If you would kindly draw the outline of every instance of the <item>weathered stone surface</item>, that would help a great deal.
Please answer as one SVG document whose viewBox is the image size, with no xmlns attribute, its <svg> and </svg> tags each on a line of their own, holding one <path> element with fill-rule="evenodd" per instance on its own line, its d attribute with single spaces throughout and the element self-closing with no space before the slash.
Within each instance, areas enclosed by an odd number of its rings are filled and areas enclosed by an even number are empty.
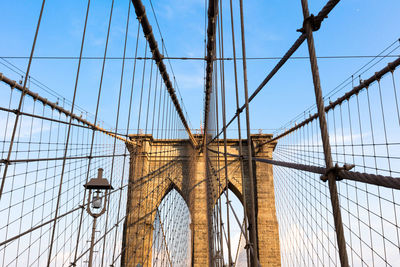
<svg viewBox="0 0 400 267">
<path fill-rule="evenodd" d="M 187 140 L 154 140 L 151 135 L 134 135 L 130 137 L 138 142 L 139 146 L 128 146 L 131 155 L 129 176 L 130 182 L 128 191 L 127 216 L 124 225 L 122 266 L 135 266 L 140 263 L 144 266 L 151 266 L 152 253 L 153 225 L 155 217 L 155 211 L 165 195 L 173 188 L 179 192 L 188 205 L 191 218 L 192 242 L 191 246 L 192 256 L 192 266 L 205 266 L 210 265 L 210 258 L 209 222 L 207 216 L 207 205 L 215 203 L 226 187 L 225 172 L 222 167 L 224 163 L 223 159 L 220 155 L 220 166 L 214 166 L 209 172 L 220 172 L 220 181 L 211 177 L 208 183 L 209 187 L 207 192 L 206 171 L 206 162 L 204 153 L 193 148 Z M 262 266 L 280 266 L 280 254 L 278 225 L 276 215 L 272 169 L 271 165 L 258 162 L 253 163 L 255 179 L 249 179 L 248 174 L 248 163 L 244 160 L 244 191 L 248 192 L 249 183 L 253 181 L 255 190 L 256 216 L 258 238 L 257 242 L 260 262 Z M 243 197 L 242 176 L 240 164 L 236 157 L 228 156 L 228 186 L 243 203 Z M 271 158 L 275 144 L 270 144 L 252 152 L 254 157 Z M 239 154 L 239 140 L 228 140 L 227 152 L 233 154 Z M 253 148 L 258 143 L 270 139 L 271 135 L 252 135 Z M 213 144 L 212 149 L 223 151 L 223 142 Z M 209 152 L 208 156 L 211 162 L 217 162 L 217 154 Z M 243 141 L 243 152 L 247 152 L 247 142 Z M 163 175 L 158 175 L 161 167 Z M 202 136 L 196 136 L 200 141 Z M 250 198 L 247 194 L 246 199 Z"/>
</svg>

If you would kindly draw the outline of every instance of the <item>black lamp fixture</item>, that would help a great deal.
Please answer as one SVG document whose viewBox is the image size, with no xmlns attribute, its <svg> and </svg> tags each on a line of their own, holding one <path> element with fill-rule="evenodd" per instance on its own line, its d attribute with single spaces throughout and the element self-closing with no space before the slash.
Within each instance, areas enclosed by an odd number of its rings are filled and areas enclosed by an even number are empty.
<svg viewBox="0 0 400 267">
<path fill-rule="evenodd" d="M 90 251 L 88 265 L 90 267 L 92 267 L 94 242 L 96 229 L 96 222 L 98 217 L 105 213 L 108 199 L 108 191 L 113 189 L 113 188 L 107 179 L 103 178 L 103 169 L 99 167 L 98 172 L 98 177 L 90 179 L 90 181 L 84 185 L 85 190 L 89 190 L 88 198 L 88 202 L 86 206 L 86 209 L 89 215 L 93 216 L 93 221 L 91 241 Z"/>
<path fill-rule="evenodd" d="M 90 179 L 90 181 L 84 185 L 85 189 L 89 190 L 88 199 L 87 212 L 93 217 L 97 217 L 101 215 L 105 212 L 106 205 L 108 197 L 108 190 L 114 189 L 110 184 L 107 179 L 103 178 L 103 169 L 99 167 L 98 172 L 98 177 Z M 102 200 L 104 197 L 104 204 L 102 208 Z M 101 209 L 100 213 L 93 210 L 98 210 Z M 90 205 L 92 208 L 91 210 Z M 91 205 L 88 204 L 91 203 Z"/>
</svg>

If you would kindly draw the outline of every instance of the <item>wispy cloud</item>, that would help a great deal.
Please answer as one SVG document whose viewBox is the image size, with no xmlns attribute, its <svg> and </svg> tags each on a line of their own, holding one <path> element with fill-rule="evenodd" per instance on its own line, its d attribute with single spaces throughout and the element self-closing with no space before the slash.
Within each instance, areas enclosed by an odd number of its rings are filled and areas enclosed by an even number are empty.
<svg viewBox="0 0 400 267">
<path fill-rule="evenodd" d="M 42 125 L 41 121 L 34 119 L 34 120 L 24 117 L 20 119 L 19 124 L 21 125 L 18 127 L 24 130 L 18 131 L 18 137 L 21 138 L 25 138 L 39 134 L 40 132 L 44 132 L 49 130 L 49 129 L 48 125 L 44 124 Z M 13 115 L 8 118 L 5 116 L 0 117 L 0 129 L 3 129 L 0 133 L 4 138 L 6 140 L 11 138 L 15 120 L 15 116 Z"/>
</svg>

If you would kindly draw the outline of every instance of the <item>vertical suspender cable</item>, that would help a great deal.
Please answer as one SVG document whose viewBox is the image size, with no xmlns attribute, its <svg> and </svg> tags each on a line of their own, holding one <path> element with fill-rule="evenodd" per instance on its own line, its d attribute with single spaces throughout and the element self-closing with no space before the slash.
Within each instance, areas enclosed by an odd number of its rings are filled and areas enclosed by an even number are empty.
<svg viewBox="0 0 400 267">
<path fill-rule="evenodd" d="M 235 88 L 236 101 L 237 115 L 238 119 L 237 120 L 238 129 L 239 147 L 239 155 L 243 155 L 242 139 L 241 134 L 241 127 L 239 107 L 239 101 L 238 82 L 237 73 L 236 50 L 234 30 L 233 9 L 232 0 L 230 0 L 230 5 L 231 27 L 232 37 L 233 59 L 234 66 Z M 242 186 L 243 208 L 244 213 L 245 237 L 246 242 L 249 242 L 248 236 L 247 223 L 248 214 L 247 213 L 247 199 L 246 194 L 247 194 L 244 181 L 245 177 L 244 172 L 243 158 L 241 156 L 239 159 L 240 163 L 241 175 Z M 250 245 L 246 243 L 247 265 L 250 266 Z"/>
<path fill-rule="evenodd" d="M 220 67 L 221 89 L 222 111 L 223 126 L 224 132 L 223 130 L 224 148 L 224 166 L 226 193 L 226 203 L 227 237 L 228 259 L 229 266 L 232 266 L 231 241 L 230 236 L 230 231 L 229 208 L 229 188 L 228 171 L 227 148 L 226 124 L 226 111 L 225 98 L 226 100 L 225 93 L 225 80 L 224 65 L 224 61 L 220 59 Z M 219 47 L 220 57 L 224 59 L 223 38 L 223 23 L 222 16 L 223 18 L 222 5 L 222 0 L 220 0 L 220 14 L 218 19 L 219 39 Z"/>
<path fill-rule="evenodd" d="M 243 0 L 240 0 L 240 10 L 241 32 L 242 49 L 243 67 L 244 90 L 245 96 L 246 118 L 247 136 L 248 158 L 248 165 L 249 170 L 248 174 L 249 180 L 249 197 L 250 203 L 248 203 L 250 207 L 249 216 L 250 239 L 252 243 L 253 253 L 253 261 L 252 266 L 258 266 L 258 251 L 257 230 L 255 208 L 254 180 L 253 170 L 252 149 L 250 130 L 249 100 L 248 93 L 247 75 L 246 52 L 245 44 L 244 25 L 243 4 Z"/>
<path fill-rule="evenodd" d="M 221 258 L 222 264 L 223 262 L 224 253 L 223 238 L 223 226 L 222 215 L 221 206 L 222 208 L 221 201 L 221 197 L 218 198 L 217 209 L 217 217 L 216 221 L 217 221 L 216 231 L 220 230 L 219 231 L 217 238 L 219 238 L 220 251 L 219 251 Z M 219 126 L 219 116 L 218 95 L 217 70 L 217 64 L 215 63 L 214 62 L 215 66 L 214 78 L 215 82 L 215 108 L 216 132 L 218 132 Z M 221 185 L 220 172 L 219 172 L 215 174 L 218 181 L 219 187 L 220 189 Z M 220 154 L 218 153 L 217 158 L 217 168 L 220 169 L 220 161 L 219 156 Z M 217 140 L 217 149 L 218 151 L 219 152 L 220 147 Z M 209 163 L 211 167 L 211 161 L 208 156 L 207 161 Z M 223 189 L 225 188 L 221 188 L 221 192 Z M 218 227 L 219 224 L 219 228 Z"/>
</svg>

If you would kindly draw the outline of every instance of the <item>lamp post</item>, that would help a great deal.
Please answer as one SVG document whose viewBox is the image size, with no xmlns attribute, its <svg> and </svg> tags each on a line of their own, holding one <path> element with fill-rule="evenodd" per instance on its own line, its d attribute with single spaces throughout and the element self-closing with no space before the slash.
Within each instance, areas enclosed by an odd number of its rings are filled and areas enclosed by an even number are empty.
<svg viewBox="0 0 400 267">
<path fill-rule="evenodd" d="M 85 190 L 89 190 L 88 199 L 86 209 L 89 215 L 93 216 L 93 221 L 92 230 L 90 250 L 88 265 L 90 267 L 92 267 L 93 255 L 94 243 L 96 226 L 96 222 L 98 217 L 105 213 L 106 209 L 106 205 L 108 200 L 108 191 L 113 188 L 109 183 L 107 179 L 103 178 L 103 169 L 99 167 L 98 172 L 98 178 L 92 178 L 89 182 L 84 185 Z"/>
</svg>

